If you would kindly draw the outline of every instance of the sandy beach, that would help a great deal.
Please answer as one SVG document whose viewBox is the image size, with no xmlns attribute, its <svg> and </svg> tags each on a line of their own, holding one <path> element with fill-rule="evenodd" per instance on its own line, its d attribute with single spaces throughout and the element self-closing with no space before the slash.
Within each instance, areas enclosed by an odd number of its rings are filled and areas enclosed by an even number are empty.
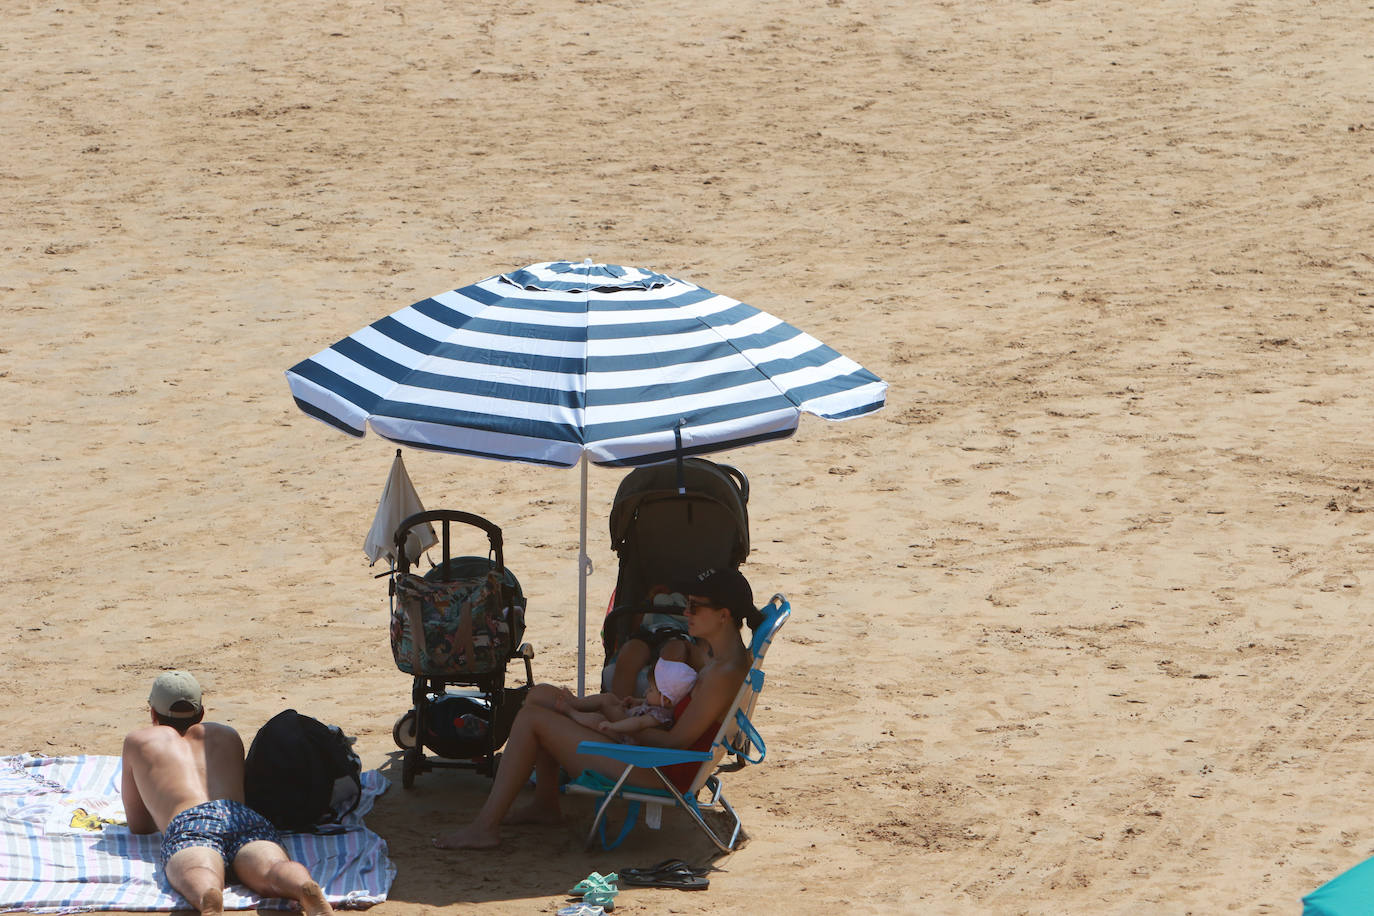
<svg viewBox="0 0 1374 916">
<path fill-rule="evenodd" d="M 1374 638 L 1362 588 L 1374 551 L 1374 359 L 1374 13 L 1366 3 L 865 0 L 432 2 L 50 2 L 7 9 L 0 133 L 0 508 L 10 532 L 0 595 L 4 754 L 118 754 L 157 670 L 185 667 L 200 675 L 212 716 L 252 732 L 288 705 L 344 728 L 394 785 L 367 820 L 388 841 L 399 875 L 376 916 L 554 913 L 578 877 L 707 849 L 682 818 L 638 834 L 633 851 L 583 852 L 590 802 L 570 800 L 566 827 L 512 829 L 500 853 L 439 853 L 429 837 L 472 815 L 489 782 L 475 773 L 431 772 L 403 791 L 391 725 L 409 706 L 410 680 L 391 661 L 386 587 L 361 552 L 395 447 L 375 435 L 355 441 L 306 416 L 291 402 L 283 371 L 363 325 L 418 299 L 535 262 L 586 257 L 676 275 L 780 316 L 857 360 L 891 385 L 883 412 L 844 424 L 805 418 L 796 438 L 719 455 L 749 475 L 754 549 L 745 568 L 758 593 L 785 592 L 795 613 L 770 655 L 760 721 L 769 757 L 728 782 L 748 836 L 699 893 L 630 888 L 617 899 L 616 914 L 1296 914 L 1302 895 L 1373 854 Z M 425 506 L 475 511 L 504 527 L 507 560 L 526 588 L 537 679 L 571 685 L 576 675 L 578 473 L 406 450 L 406 463 Z M 590 471 L 591 639 L 616 577 L 605 520 L 622 471 Z"/>
</svg>

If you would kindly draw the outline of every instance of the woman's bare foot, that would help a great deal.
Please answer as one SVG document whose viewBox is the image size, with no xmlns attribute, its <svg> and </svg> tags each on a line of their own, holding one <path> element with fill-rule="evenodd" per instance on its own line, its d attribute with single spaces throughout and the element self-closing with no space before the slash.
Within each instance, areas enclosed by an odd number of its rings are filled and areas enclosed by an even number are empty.
<svg viewBox="0 0 1374 916">
<path fill-rule="evenodd" d="M 562 819 L 561 809 L 555 808 L 550 808 L 535 801 L 516 809 L 512 809 L 502 821 L 503 825 L 517 826 L 522 825 L 535 825 L 552 826 L 561 823 Z"/>
<path fill-rule="evenodd" d="M 497 847 L 500 842 L 500 833 L 494 830 L 490 831 L 483 830 L 473 825 L 469 825 L 434 837 L 433 843 L 435 847 L 443 849 L 488 849 Z"/>
<path fill-rule="evenodd" d="M 319 885 L 313 880 L 304 885 L 299 900 L 303 913 L 307 916 L 333 916 L 334 911 Z"/>
<path fill-rule="evenodd" d="M 222 890 L 218 888 L 209 888 L 202 893 L 199 908 L 200 913 L 204 916 L 223 916 L 223 897 Z"/>
</svg>

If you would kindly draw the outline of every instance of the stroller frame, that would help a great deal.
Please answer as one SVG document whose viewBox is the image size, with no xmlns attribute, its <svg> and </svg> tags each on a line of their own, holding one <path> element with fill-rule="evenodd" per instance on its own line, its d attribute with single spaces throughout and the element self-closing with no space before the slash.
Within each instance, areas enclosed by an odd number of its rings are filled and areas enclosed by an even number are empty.
<svg viewBox="0 0 1374 916">
<path fill-rule="evenodd" d="M 402 759 L 402 786 L 410 789 L 417 774 L 437 768 L 469 768 L 488 776 L 494 775 L 499 761 L 498 749 L 505 743 L 513 720 L 533 682 L 532 666 L 533 646 L 521 640 L 523 625 L 519 634 L 511 630 L 510 651 L 491 672 L 466 676 L 434 676 L 414 671 L 412 687 L 412 709 L 397 720 L 392 736 L 404 753 Z M 500 575 L 502 607 L 516 608 L 521 616 L 526 602 L 517 581 L 505 566 L 501 528 L 481 516 L 462 511 L 437 509 L 417 513 L 402 520 L 395 533 L 397 565 L 390 572 L 389 594 L 395 602 L 398 577 L 410 573 L 412 564 L 404 548 L 412 528 L 436 522 L 440 524 L 442 560 L 423 577 L 432 581 L 453 581 L 461 568 L 485 561 Z M 453 695 L 475 700 L 474 708 L 486 708 L 487 740 L 484 752 L 469 760 L 427 756 L 425 752 L 431 708 L 436 701 Z M 487 557 L 451 556 L 451 525 L 455 523 L 476 527 L 487 534 L 490 549 Z M 506 664 L 517 657 L 523 660 L 526 683 L 518 687 L 506 687 Z M 456 693 L 448 689 L 455 684 L 469 688 Z"/>
</svg>

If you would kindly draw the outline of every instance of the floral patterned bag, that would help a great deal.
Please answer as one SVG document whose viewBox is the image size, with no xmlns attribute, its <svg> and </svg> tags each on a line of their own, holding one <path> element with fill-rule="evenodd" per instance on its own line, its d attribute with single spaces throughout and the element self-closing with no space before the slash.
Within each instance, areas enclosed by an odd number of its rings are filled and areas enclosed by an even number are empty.
<svg viewBox="0 0 1374 916">
<path fill-rule="evenodd" d="M 503 670 L 511 649 L 511 614 L 520 611 L 504 607 L 500 574 L 494 569 L 485 574 L 448 581 L 431 581 L 414 574 L 399 575 L 396 582 L 396 601 L 390 624 L 391 645 L 396 664 L 401 671 L 420 676 L 450 678 L 489 674 Z"/>
</svg>

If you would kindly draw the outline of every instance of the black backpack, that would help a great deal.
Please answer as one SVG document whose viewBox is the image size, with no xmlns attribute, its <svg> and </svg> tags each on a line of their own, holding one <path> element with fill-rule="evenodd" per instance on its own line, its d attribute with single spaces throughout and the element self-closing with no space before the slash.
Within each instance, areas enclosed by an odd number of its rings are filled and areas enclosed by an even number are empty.
<svg viewBox="0 0 1374 916">
<path fill-rule="evenodd" d="M 327 726 L 315 719 L 287 709 L 273 717 L 257 732 L 248 751 L 245 764 L 245 800 L 247 805 L 286 832 L 329 832 L 332 825 L 337 832 L 343 819 L 357 807 L 361 798 L 361 763 L 351 746 L 351 741 L 337 726 Z"/>
</svg>

